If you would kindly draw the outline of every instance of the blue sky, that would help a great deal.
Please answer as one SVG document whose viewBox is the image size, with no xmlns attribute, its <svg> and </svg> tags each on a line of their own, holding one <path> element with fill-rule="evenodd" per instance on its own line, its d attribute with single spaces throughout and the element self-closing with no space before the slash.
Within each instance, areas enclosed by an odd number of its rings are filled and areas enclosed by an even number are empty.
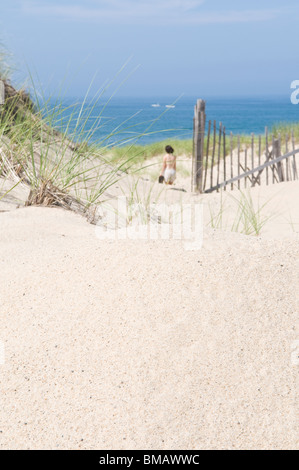
<svg viewBox="0 0 299 470">
<path fill-rule="evenodd" d="M 118 81 L 130 75 L 117 94 L 125 96 L 177 96 L 183 93 L 190 96 L 273 95 L 288 95 L 291 81 L 299 78 L 299 52 L 297 35 L 299 16 L 299 0 L 252 0 L 248 2 L 237 0 L 54 0 L 37 1 L 17 0 L 0 0 L 0 39 L 11 52 L 16 66 L 15 80 L 22 82 L 28 76 L 27 67 L 38 76 L 44 89 L 55 90 L 63 80 L 69 85 L 68 94 L 74 96 L 83 95 L 96 72 L 94 86 L 99 87 L 108 79 L 112 79 L 127 59 L 131 58 Z"/>
</svg>

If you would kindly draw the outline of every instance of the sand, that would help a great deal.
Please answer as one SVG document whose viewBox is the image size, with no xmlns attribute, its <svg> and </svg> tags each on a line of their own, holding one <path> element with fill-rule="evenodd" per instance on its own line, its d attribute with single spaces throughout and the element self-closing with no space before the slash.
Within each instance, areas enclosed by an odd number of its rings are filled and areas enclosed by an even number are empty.
<svg viewBox="0 0 299 470">
<path fill-rule="evenodd" d="M 298 184 L 289 183 L 271 187 L 265 197 L 283 191 L 281 211 L 286 214 L 289 206 L 293 212 L 293 224 L 282 230 L 282 224 L 273 225 L 259 238 L 205 227 L 203 248 L 198 251 L 186 251 L 182 240 L 150 241 L 102 241 L 95 236 L 95 228 L 78 215 L 58 209 L 37 207 L 22 208 L 0 214 L 1 231 L 0 246 L 0 297 L 1 319 L 0 337 L 5 349 L 5 363 L 0 365 L 1 406 L 0 415 L 0 449 L 293 449 L 298 447 L 298 367 L 294 350 L 298 338 L 298 266 Z M 219 195 L 211 195 L 203 204 L 219 204 Z"/>
</svg>

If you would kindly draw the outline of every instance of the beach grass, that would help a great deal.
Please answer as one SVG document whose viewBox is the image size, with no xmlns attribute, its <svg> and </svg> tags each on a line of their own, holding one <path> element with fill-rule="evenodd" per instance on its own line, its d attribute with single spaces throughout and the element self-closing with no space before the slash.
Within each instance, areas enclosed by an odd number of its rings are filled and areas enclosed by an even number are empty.
<svg viewBox="0 0 299 470">
<path fill-rule="evenodd" d="M 272 216 L 265 216 L 263 212 L 269 201 L 267 201 L 262 204 L 259 203 L 259 200 L 256 205 L 249 190 L 245 191 L 240 191 L 240 198 L 230 195 L 233 199 L 237 205 L 237 213 L 232 227 L 232 231 L 238 232 L 247 235 L 254 235 L 259 236 L 262 229 L 271 217 Z"/>
<path fill-rule="evenodd" d="M 176 155 L 183 155 L 188 157 L 192 157 L 193 147 L 192 139 L 172 139 L 170 138 L 144 145 L 139 144 L 135 144 L 120 146 L 116 146 L 112 148 L 104 149 L 102 152 L 106 154 L 107 159 L 113 163 L 124 159 L 129 158 L 136 164 L 164 154 L 166 145 L 170 145 L 174 148 Z M 280 134 L 282 142 L 291 142 L 291 136 L 293 130 L 295 141 L 299 142 L 299 122 L 290 123 L 282 122 L 274 125 L 269 130 L 268 142 L 271 147 L 272 141 L 272 136 L 277 139 Z M 238 148 L 238 140 L 240 141 L 241 151 L 245 147 L 250 147 L 252 143 L 252 134 L 240 134 L 239 136 L 233 135 L 232 142 L 233 149 Z M 230 154 L 230 136 L 228 133 L 226 145 L 226 155 Z M 266 146 L 266 139 L 264 134 L 261 134 L 261 146 L 263 152 Z M 259 135 L 254 135 L 254 144 L 257 149 L 259 143 Z M 207 135 L 204 142 L 205 153 L 207 153 Z M 212 151 L 211 139 L 210 138 L 209 155 Z M 216 136 L 217 143 L 218 137 Z"/>
<path fill-rule="evenodd" d="M 152 123 L 145 123 L 145 133 L 135 136 L 130 145 L 123 145 L 122 134 L 126 127 L 119 127 L 99 140 L 95 139 L 101 123 L 101 112 L 91 128 L 88 124 L 90 118 L 107 88 L 101 89 L 90 101 L 89 97 L 90 87 L 82 103 L 65 107 L 63 97 L 46 99 L 42 91 L 38 90 L 32 81 L 33 99 L 22 90 L 18 92 L 11 88 L 14 92 L 10 95 L 1 109 L 0 118 L 0 175 L 2 179 L 11 181 L 11 189 L 0 192 L 1 199 L 20 183 L 27 185 L 30 193 L 25 205 L 58 205 L 69 209 L 72 207 L 84 213 L 91 207 L 102 203 L 102 195 L 112 186 L 127 175 L 144 171 L 155 181 L 160 169 L 157 157 L 164 154 L 166 145 L 172 145 L 178 158 L 178 171 L 186 177 L 190 177 L 190 170 L 183 165 L 183 160 L 192 157 L 193 145 L 192 139 L 166 139 L 146 145 L 137 144 L 139 139 L 151 133 Z M 239 218 L 235 223 L 233 229 L 247 234 L 252 233 L 258 234 L 264 222 L 260 215 L 261 208 L 253 208 L 251 197 L 242 194 L 239 203 Z M 299 141 L 299 123 L 277 123 L 268 133 L 289 140 L 293 130 L 295 140 Z M 218 228 L 223 222 L 223 204 L 218 214 L 211 214 L 211 227 Z M 244 134 L 239 137 L 241 146 L 250 146 L 253 136 Z M 132 200 L 141 202 L 137 187 L 132 187 Z M 232 142 L 235 149 L 238 143 L 238 139 L 235 135 Z M 265 146 L 265 137 L 261 136 L 262 146 Z M 259 143 L 258 136 L 255 136 L 255 146 Z M 130 126 L 130 122 L 123 122 L 124 126 Z M 204 145 L 207 150 L 207 136 Z M 229 138 L 226 151 L 229 152 Z"/>
<path fill-rule="evenodd" d="M 131 158 L 135 163 L 149 159 L 156 156 L 159 156 L 165 153 L 165 148 L 170 142 L 174 149 L 177 154 L 181 154 L 192 155 L 192 139 L 181 140 L 177 139 L 176 140 L 168 139 L 169 140 L 164 140 L 145 145 L 134 144 L 120 147 L 116 147 L 112 148 L 107 151 L 107 156 L 111 162 L 115 162 L 124 158 Z"/>
<path fill-rule="evenodd" d="M 220 199 L 218 208 L 214 208 L 209 204 L 209 220 L 208 225 L 214 229 L 227 230 L 247 235 L 252 235 L 259 236 L 263 228 L 270 219 L 274 217 L 274 215 L 269 216 L 265 214 L 265 209 L 271 200 L 269 200 L 261 204 L 259 201 L 255 202 L 252 197 L 250 189 L 244 191 L 240 190 L 237 196 L 230 194 L 227 195 L 233 202 L 233 206 L 229 208 L 227 205 L 229 199 L 224 199 L 223 191 L 220 192 Z M 233 221 L 229 221 L 229 215 L 233 213 L 234 215 Z"/>
<path fill-rule="evenodd" d="M 66 109 L 63 105 L 63 99 L 58 99 L 55 105 L 50 107 L 51 100 L 40 99 L 41 93 L 33 86 L 35 100 L 33 104 L 30 98 L 21 92 L 17 92 L 11 87 L 12 95 L 7 97 L 5 104 L 1 109 L 0 123 L 1 153 L 0 169 L 2 178 L 9 180 L 13 173 L 29 187 L 30 193 L 25 205 L 59 205 L 68 206 L 72 199 L 77 198 L 76 205 L 87 207 L 98 202 L 101 196 L 107 189 L 122 177 L 122 170 L 125 162 L 128 166 L 128 160 L 108 166 L 105 158 L 95 151 L 93 136 L 97 129 L 96 124 L 86 133 L 86 128 L 89 117 L 101 97 L 101 92 L 96 96 L 89 107 L 83 107 L 88 95 L 79 108 L 75 105 Z M 62 118 L 67 112 L 68 118 L 62 122 Z M 85 193 L 84 200 L 78 197 Z"/>
</svg>

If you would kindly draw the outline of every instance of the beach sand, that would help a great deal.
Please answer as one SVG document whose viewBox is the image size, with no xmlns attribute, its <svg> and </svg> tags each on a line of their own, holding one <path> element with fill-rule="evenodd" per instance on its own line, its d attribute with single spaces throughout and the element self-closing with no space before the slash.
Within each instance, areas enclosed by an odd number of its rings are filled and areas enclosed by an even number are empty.
<svg viewBox="0 0 299 470">
<path fill-rule="evenodd" d="M 5 361 L 0 365 L 1 405 L 0 416 L 0 449 L 293 449 L 298 447 L 298 367 L 293 349 L 299 340 L 298 325 L 298 183 L 287 183 L 266 188 L 265 197 L 275 198 L 278 191 L 282 192 L 280 213 L 286 215 L 292 210 L 292 225 L 270 221 L 264 235 L 258 237 L 205 227 L 203 248 L 197 251 L 187 251 L 182 240 L 148 241 L 137 240 L 103 241 L 96 237 L 96 228 L 74 213 L 52 208 L 32 207 L 1 213 L 0 270 L 1 339 L 5 352 Z M 220 204 L 219 194 L 203 196 L 203 204 Z"/>
</svg>

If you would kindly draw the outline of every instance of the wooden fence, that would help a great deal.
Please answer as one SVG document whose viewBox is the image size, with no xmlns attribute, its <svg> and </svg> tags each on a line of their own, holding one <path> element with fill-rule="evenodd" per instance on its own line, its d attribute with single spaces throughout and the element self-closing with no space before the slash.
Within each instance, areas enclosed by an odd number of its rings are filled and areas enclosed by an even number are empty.
<svg viewBox="0 0 299 470">
<path fill-rule="evenodd" d="M 206 126 L 205 101 L 198 100 L 195 107 L 194 120 L 192 173 L 192 191 L 200 193 L 231 189 L 240 189 L 244 187 L 266 184 L 266 185 L 298 179 L 298 175 L 296 157 L 299 151 L 296 147 L 295 139 L 293 130 L 283 138 L 280 134 L 276 136 L 270 135 L 266 126 L 264 135 L 255 136 L 252 132 L 251 137 L 234 136 L 231 132 L 227 135 L 226 129 L 221 122 L 218 126 L 216 121 L 209 121 Z"/>
</svg>

